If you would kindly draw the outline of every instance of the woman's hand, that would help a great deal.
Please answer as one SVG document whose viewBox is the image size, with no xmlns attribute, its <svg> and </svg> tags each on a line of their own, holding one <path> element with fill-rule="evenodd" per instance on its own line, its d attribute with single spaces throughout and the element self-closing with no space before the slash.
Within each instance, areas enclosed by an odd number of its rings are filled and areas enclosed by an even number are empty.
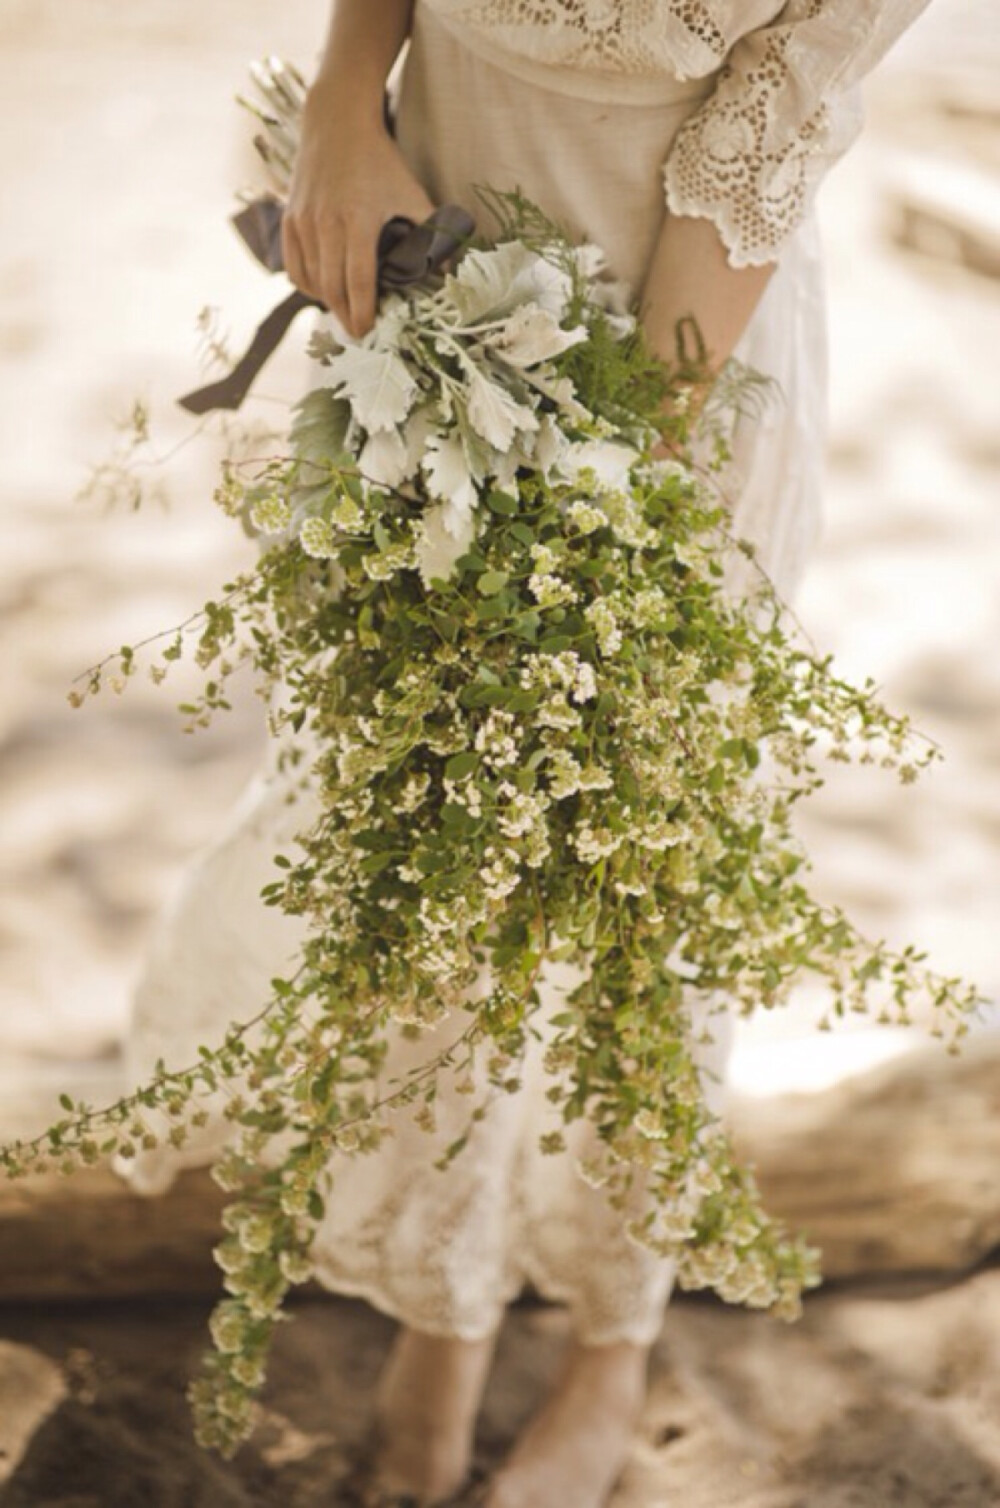
<svg viewBox="0 0 1000 1508">
<path fill-rule="evenodd" d="M 395 214 L 420 222 L 435 208 L 409 168 L 380 120 L 360 119 L 321 82 L 309 94 L 304 114 L 302 137 L 283 225 L 283 252 L 286 271 L 294 284 L 326 305 L 351 335 L 359 338 L 372 327 L 376 310 L 376 246 L 382 226 Z"/>
</svg>

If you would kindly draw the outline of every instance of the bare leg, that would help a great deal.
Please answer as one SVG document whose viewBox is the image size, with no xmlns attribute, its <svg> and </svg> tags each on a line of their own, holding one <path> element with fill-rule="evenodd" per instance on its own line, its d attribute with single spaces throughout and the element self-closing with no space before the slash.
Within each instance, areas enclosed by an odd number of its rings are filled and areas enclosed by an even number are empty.
<svg viewBox="0 0 1000 1508">
<path fill-rule="evenodd" d="M 474 1429 L 497 1337 L 471 1342 L 436 1336 L 405 1328 L 398 1335 L 380 1378 L 376 1408 L 380 1443 L 377 1471 L 378 1485 L 383 1494 L 414 1498 L 422 1504 L 432 1504 L 455 1493 L 467 1477 L 471 1460 Z"/>
<path fill-rule="evenodd" d="M 574 1508 L 600 1508 L 606 1502 L 627 1456 L 633 1429 L 645 1396 L 648 1348 L 623 1343 L 604 1346 L 573 1346 L 562 1374 L 547 1402 L 525 1431 L 492 1486 L 485 1508 L 550 1508 L 554 1505 L 570 1505 Z"/>
</svg>

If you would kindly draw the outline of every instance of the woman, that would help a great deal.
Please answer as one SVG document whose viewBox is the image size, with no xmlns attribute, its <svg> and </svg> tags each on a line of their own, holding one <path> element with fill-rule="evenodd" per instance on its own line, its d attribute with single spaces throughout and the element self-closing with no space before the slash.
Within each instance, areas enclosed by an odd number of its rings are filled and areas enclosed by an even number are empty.
<svg viewBox="0 0 1000 1508">
<path fill-rule="evenodd" d="M 781 392 L 761 420 L 740 422 L 734 448 L 735 521 L 787 599 L 816 530 L 825 356 L 819 271 L 809 210 L 815 187 L 859 127 L 854 85 L 919 10 L 921 0 L 701 0 L 338 0 L 322 64 L 310 93 L 284 232 L 284 257 L 292 279 L 360 337 L 375 314 L 375 246 L 380 226 L 394 214 L 422 220 L 436 204 L 453 201 L 478 210 L 473 185 L 520 189 L 572 232 L 598 243 L 635 296 L 653 349 L 670 360 L 679 318 L 695 317 L 716 371 L 731 354 L 776 380 Z M 448 1174 L 435 1173 L 427 1135 L 404 1123 L 381 1151 L 338 1168 L 329 1213 L 318 1238 L 319 1277 L 334 1289 L 362 1294 L 404 1323 L 379 1388 L 380 1481 L 384 1490 L 427 1504 L 452 1494 L 467 1474 L 473 1430 L 503 1308 L 525 1280 L 570 1306 L 578 1335 L 559 1382 L 488 1492 L 487 1508 L 599 1508 L 619 1472 L 643 1393 L 648 1348 L 658 1332 L 672 1277 L 669 1264 L 629 1245 L 599 1194 L 583 1185 L 572 1157 L 541 1158 L 536 1139 L 545 1115 L 544 1074 L 536 1062 L 519 1093 L 496 1107 Z M 298 939 L 294 922 L 258 905 L 271 854 L 303 824 L 303 811 L 284 807 L 279 781 L 264 781 L 252 791 L 229 836 L 191 876 L 155 951 L 137 1003 L 134 1066 L 141 1068 L 256 1006 Z M 385 82 L 408 36 L 392 138 L 382 119 Z M 132 1176 L 152 1192 L 176 1166 L 153 1153 Z M 393 1045 L 396 1072 L 435 1043 Z M 719 1032 L 706 1076 L 721 1074 L 726 1047 Z M 547 1001 L 559 998 L 560 977 L 550 970 Z M 451 1110 L 445 1105 L 437 1134 L 446 1144 Z"/>
</svg>

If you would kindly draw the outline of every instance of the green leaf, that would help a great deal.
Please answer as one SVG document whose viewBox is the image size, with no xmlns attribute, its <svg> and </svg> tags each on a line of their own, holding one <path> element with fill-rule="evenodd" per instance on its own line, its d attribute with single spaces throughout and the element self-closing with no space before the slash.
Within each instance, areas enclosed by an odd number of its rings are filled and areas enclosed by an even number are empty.
<svg viewBox="0 0 1000 1508">
<path fill-rule="evenodd" d="M 440 810 L 441 820 L 444 825 L 454 829 L 461 829 L 467 831 L 471 831 L 474 825 L 474 820 L 466 808 L 457 802 L 444 802 Z"/>
<path fill-rule="evenodd" d="M 502 596 L 498 594 L 486 598 L 477 604 L 476 611 L 477 618 L 481 621 L 487 621 L 491 619 L 507 617 L 509 610 L 509 602 L 506 596 Z"/>
<path fill-rule="evenodd" d="M 492 596 L 502 590 L 509 580 L 509 572 L 502 570 L 488 570 L 479 577 L 477 584 L 477 589 L 483 596 Z"/>
<path fill-rule="evenodd" d="M 389 867 L 394 857 L 391 852 L 382 851 L 369 854 L 358 865 L 359 872 L 369 876 L 377 874 Z"/>
<path fill-rule="evenodd" d="M 511 688 L 496 684 L 473 684 L 462 691 L 459 696 L 460 703 L 465 706 L 474 707 L 505 704 L 515 692 L 516 688 Z"/>
<path fill-rule="evenodd" d="M 481 754 L 473 750 L 466 750 L 452 756 L 446 763 L 444 769 L 444 774 L 447 779 L 455 781 L 461 779 L 470 774 L 480 765 Z"/>
</svg>

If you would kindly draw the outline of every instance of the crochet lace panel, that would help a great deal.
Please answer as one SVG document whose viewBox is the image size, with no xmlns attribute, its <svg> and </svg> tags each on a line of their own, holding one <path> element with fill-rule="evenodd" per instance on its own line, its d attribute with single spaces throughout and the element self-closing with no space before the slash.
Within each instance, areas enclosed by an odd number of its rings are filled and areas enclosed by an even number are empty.
<svg viewBox="0 0 1000 1508">
<path fill-rule="evenodd" d="M 718 12 L 729 8 L 711 0 L 483 0 L 432 0 L 432 7 L 455 22 L 489 35 L 497 44 L 517 54 L 564 67 L 621 73 L 652 74 L 669 71 L 680 77 L 701 77 L 713 71 L 723 60 L 731 43 L 718 19 Z"/>
</svg>

